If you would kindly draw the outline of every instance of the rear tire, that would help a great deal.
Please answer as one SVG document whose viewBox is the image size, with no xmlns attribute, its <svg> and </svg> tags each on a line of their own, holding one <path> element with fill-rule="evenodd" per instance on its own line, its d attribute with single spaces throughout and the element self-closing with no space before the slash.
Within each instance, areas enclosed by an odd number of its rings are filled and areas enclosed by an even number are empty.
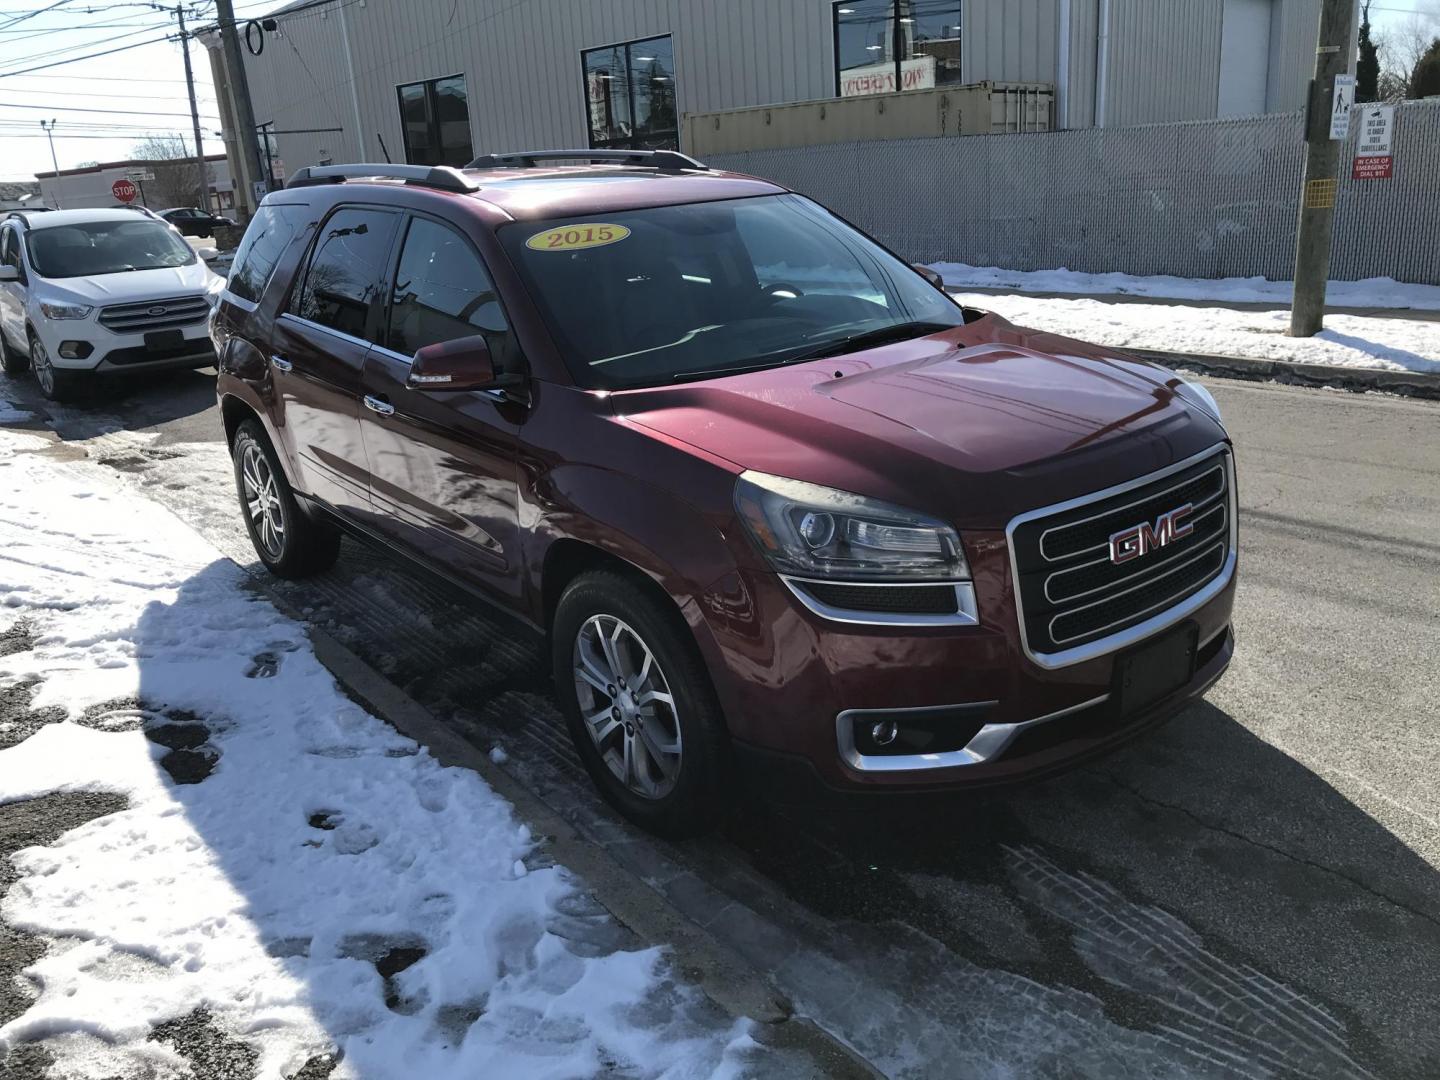
<svg viewBox="0 0 1440 1080">
<path fill-rule="evenodd" d="M 733 793 L 731 748 L 727 729 L 701 656 L 679 611 L 628 576 L 601 569 L 581 575 L 567 587 L 557 606 L 552 635 L 552 662 L 556 693 L 579 755 L 604 798 L 628 819 L 649 831 L 672 840 L 696 836 L 716 828 L 731 807 Z"/>
<path fill-rule="evenodd" d="M 41 393 L 46 399 L 59 403 L 71 401 L 77 397 L 86 374 L 55 368 L 42 341 L 32 334 L 29 339 L 31 364 Z"/>
<path fill-rule="evenodd" d="M 231 446 L 238 495 L 247 530 L 257 554 L 270 572 L 281 578 L 294 579 L 311 576 L 329 569 L 339 556 L 340 534 L 336 527 L 306 512 L 298 502 L 275 452 L 259 421 L 248 418 L 239 425 Z"/>
<path fill-rule="evenodd" d="M 31 366 L 30 358 L 11 348 L 3 333 L 0 331 L 0 365 L 7 376 L 16 377 L 22 376 L 30 370 Z"/>
</svg>

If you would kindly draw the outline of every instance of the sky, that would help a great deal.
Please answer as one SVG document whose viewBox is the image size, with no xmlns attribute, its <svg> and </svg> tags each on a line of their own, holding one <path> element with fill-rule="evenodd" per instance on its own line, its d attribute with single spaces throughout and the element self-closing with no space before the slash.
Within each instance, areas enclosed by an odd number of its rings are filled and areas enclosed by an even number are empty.
<svg viewBox="0 0 1440 1080">
<path fill-rule="evenodd" d="M 0 0 L 0 179 L 32 179 L 35 172 L 52 169 L 50 147 L 39 121 L 56 120 L 54 150 L 60 169 L 72 168 L 86 162 L 128 159 L 134 143 L 149 133 L 180 133 L 189 145 L 192 139 L 180 45 L 163 39 L 175 29 L 172 0 L 167 8 L 141 0 Z M 218 113 L 207 51 L 197 41 L 190 46 L 206 152 L 220 152 Z M 1378 30 L 1407 22 L 1417 12 L 1434 18 L 1440 31 L 1440 0 L 1374 0 L 1371 17 Z M 187 19 L 192 28 L 214 18 L 214 0 L 186 0 Z M 256 16 L 283 6 L 283 0 L 238 1 L 237 17 Z M 41 65 L 53 65 L 26 75 L 14 73 Z M 112 49 L 122 50 L 106 56 L 85 57 Z"/>
</svg>

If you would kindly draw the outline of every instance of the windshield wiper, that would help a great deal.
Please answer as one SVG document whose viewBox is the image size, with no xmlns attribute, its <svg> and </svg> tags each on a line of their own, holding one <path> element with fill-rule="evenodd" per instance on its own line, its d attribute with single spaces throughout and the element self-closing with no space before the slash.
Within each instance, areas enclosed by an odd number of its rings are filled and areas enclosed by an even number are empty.
<svg viewBox="0 0 1440 1080">
<path fill-rule="evenodd" d="M 955 324 L 932 321 L 913 321 L 893 324 L 835 339 L 797 357 L 788 359 L 785 363 L 795 363 L 848 353 L 893 342 L 931 334 L 955 328 Z"/>
<path fill-rule="evenodd" d="M 671 382 L 691 381 L 787 366 L 876 346 L 893 341 L 898 341 L 956 328 L 956 324 L 927 321 L 913 321 L 893 324 L 831 340 L 819 347 L 781 360 L 766 361 L 743 365 L 676 373 Z"/>
</svg>

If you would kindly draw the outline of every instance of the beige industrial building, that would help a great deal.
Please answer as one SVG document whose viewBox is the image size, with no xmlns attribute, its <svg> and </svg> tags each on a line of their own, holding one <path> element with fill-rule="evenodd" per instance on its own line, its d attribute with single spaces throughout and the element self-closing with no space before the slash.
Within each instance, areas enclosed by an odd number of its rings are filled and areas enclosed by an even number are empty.
<svg viewBox="0 0 1440 1080">
<path fill-rule="evenodd" d="M 867 98 L 867 137 L 886 137 L 884 96 L 985 87 L 980 98 L 947 96 L 943 108 L 985 112 L 994 130 L 1110 127 L 1300 109 L 1315 52 L 1320 0 L 725 0 L 372 0 L 326 3 L 303 0 L 272 13 L 274 29 L 250 28 L 247 70 L 257 123 L 276 133 L 277 154 L 293 167 L 358 159 L 460 164 L 477 154 L 531 147 L 704 147 L 686 128 L 753 107 Z"/>
</svg>

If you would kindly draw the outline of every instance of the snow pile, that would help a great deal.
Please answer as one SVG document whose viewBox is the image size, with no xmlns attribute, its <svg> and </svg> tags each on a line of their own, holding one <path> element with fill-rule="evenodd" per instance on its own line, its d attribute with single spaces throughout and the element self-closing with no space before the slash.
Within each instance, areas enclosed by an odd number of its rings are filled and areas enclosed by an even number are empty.
<svg viewBox="0 0 1440 1080">
<path fill-rule="evenodd" d="M 1293 292 L 1293 281 L 1269 281 L 1264 277 L 1209 279 L 1183 278 L 1165 275 L 1141 276 L 1118 273 L 1089 274 L 1065 269 L 1022 271 L 952 262 L 937 262 L 930 265 L 944 276 L 947 287 L 1011 289 L 1024 292 L 1093 295 L 1129 295 L 1172 299 L 1290 305 Z M 1331 281 L 1327 288 L 1327 304 L 1338 307 L 1440 309 L 1440 286 L 1400 283 L 1391 278 L 1373 278 L 1356 281 Z"/>
<path fill-rule="evenodd" d="M 1251 311 L 1156 304 L 1119 304 L 1087 299 L 1072 300 L 1006 295 L 954 293 L 957 303 L 994 311 L 1015 324 L 1109 346 L 1201 355 L 1231 356 L 1314 364 L 1424 373 L 1440 373 L 1440 322 L 1327 314 L 1324 332 L 1310 339 L 1288 338 L 1289 311 Z"/>
<path fill-rule="evenodd" d="M 0 603 L 35 626 L 34 648 L 0 659 L 0 686 L 36 679 L 32 707 L 64 706 L 70 715 L 0 753 L 0 802 L 77 789 L 124 794 L 130 807 L 72 830 L 51 846 L 26 849 L 14 857 L 19 876 L 0 911 L 11 926 L 58 939 L 27 973 L 39 993 L 26 1011 L 0 1029 L 0 1054 L 19 1043 L 44 1038 L 65 1077 L 181 1076 L 188 1066 L 169 1044 L 146 1040 L 154 1026 L 206 1007 L 215 1025 L 258 1050 L 261 1077 L 291 1075 L 314 1055 L 340 1051 L 334 1078 L 450 1077 L 707 1076 L 741 1071 L 756 1046 L 743 1023 L 733 1025 L 696 992 L 670 982 L 659 951 L 625 948 L 632 940 L 558 867 L 547 863 L 505 802 L 469 771 L 446 768 L 345 697 L 314 657 L 300 628 L 244 587 L 244 575 L 167 512 L 136 495 L 109 488 L 97 466 L 50 461 L 38 436 L 0 432 Z"/>
</svg>

